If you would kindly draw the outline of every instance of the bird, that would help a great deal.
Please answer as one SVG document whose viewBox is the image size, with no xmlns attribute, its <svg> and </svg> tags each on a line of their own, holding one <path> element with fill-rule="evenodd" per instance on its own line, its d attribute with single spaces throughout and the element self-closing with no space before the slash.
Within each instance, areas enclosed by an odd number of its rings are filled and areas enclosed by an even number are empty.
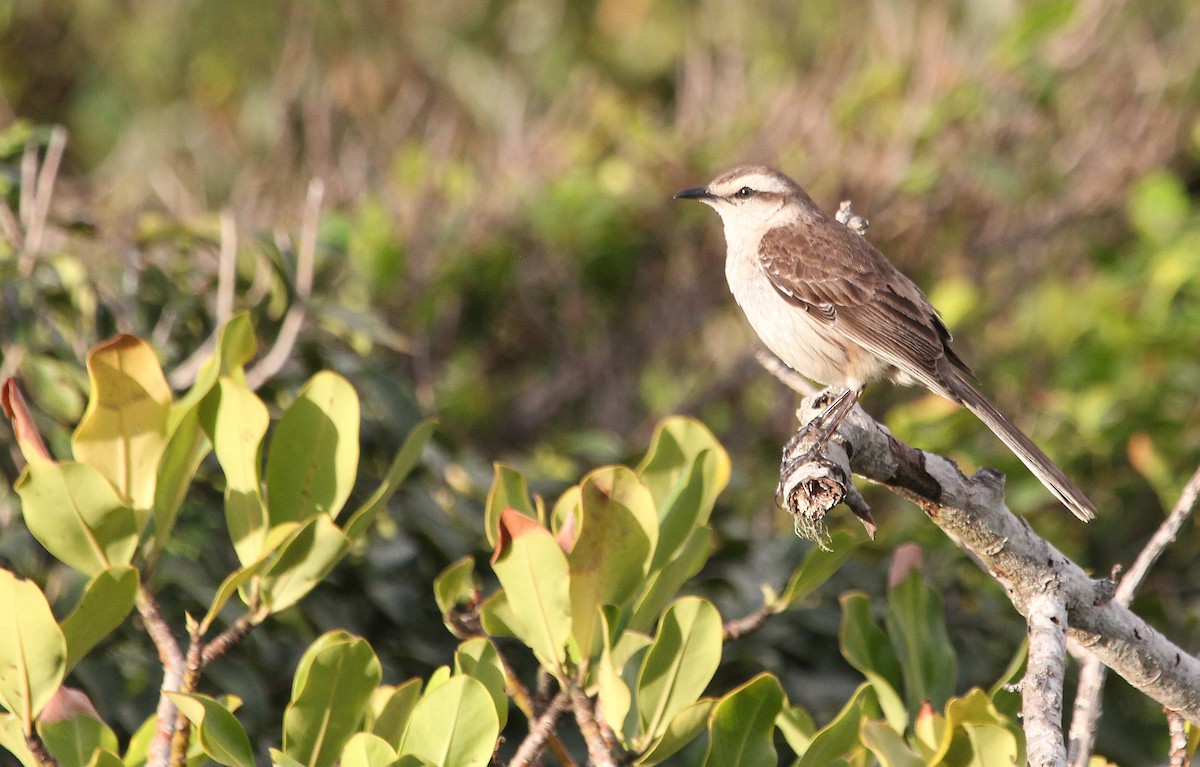
<svg viewBox="0 0 1200 767">
<path fill-rule="evenodd" d="M 802 187 L 786 175 L 765 166 L 750 165 L 727 171 L 705 186 L 681 190 L 674 198 L 697 200 L 715 209 L 722 219 L 727 247 L 725 274 L 735 300 L 766 347 L 797 373 L 839 392 L 821 418 L 826 420 L 826 441 L 860 397 L 865 386 L 882 378 L 904 385 L 920 385 L 973 412 L 1075 516 L 1086 522 L 1095 517 L 1095 506 L 1052 460 L 975 388 L 973 373 L 951 346 L 952 335 L 924 293 L 862 235 L 824 213 Z"/>
</svg>

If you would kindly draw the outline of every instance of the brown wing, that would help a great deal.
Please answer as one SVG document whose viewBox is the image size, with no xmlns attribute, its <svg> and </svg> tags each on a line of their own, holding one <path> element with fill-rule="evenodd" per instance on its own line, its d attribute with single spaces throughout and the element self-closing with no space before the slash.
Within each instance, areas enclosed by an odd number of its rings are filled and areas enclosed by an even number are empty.
<svg viewBox="0 0 1200 767">
<path fill-rule="evenodd" d="M 948 392 L 942 367 L 948 362 L 968 375 L 969 370 L 948 345 L 952 337 L 934 309 L 914 283 L 896 269 L 866 239 L 839 223 L 824 217 L 767 232 L 760 245 L 761 266 L 777 290 L 788 299 L 847 338 L 938 391 Z"/>
</svg>

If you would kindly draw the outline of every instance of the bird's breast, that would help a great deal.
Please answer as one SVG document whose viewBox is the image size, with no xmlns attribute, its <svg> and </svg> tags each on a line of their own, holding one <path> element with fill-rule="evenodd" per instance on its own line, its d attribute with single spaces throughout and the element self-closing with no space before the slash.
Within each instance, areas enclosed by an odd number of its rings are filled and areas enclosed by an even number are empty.
<svg viewBox="0 0 1200 767">
<path fill-rule="evenodd" d="M 835 325 L 816 319 L 799 304 L 785 297 L 773 284 L 760 265 L 756 246 L 752 249 L 741 247 L 735 248 L 731 242 L 726 264 L 726 276 L 730 289 L 750 324 L 764 344 L 787 365 L 808 378 L 825 385 L 859 388 L 884 373 L 888 366 L 882 360 L 848 339 Z"/>
</svg>

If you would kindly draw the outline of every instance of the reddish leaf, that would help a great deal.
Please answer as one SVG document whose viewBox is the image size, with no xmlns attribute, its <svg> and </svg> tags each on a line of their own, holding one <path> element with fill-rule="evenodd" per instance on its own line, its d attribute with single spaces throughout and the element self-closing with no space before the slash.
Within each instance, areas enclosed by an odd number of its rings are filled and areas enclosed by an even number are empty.
<svg viewBox="0 0 1200 767">
<path fill-rule="evenodd" d="M 32 460 L 39 458 L 46 460 L 53 460 L 38 431 L 15 379 L 8 378 L 0 386 L 0 403 L 6 416 L 12 421 L 15 434 L 26 460 Z"/>
<path fill-rule="evenodd" d="M 498 527 L 500 532 L 490 563 L 495 564 L 504 554 L 512 540 L 527 534 L 534 528 L 541 528 L 540 524 L 535 520 L 508 506 L 501 514 Z"/>
</svg>

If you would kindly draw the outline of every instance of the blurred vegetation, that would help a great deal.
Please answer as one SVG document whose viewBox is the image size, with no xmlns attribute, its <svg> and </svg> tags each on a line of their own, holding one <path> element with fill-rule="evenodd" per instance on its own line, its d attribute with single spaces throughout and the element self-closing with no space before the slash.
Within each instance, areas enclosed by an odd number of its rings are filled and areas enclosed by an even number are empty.
<svg viewBox="0 0 1200 767">
<path fill-rule="evenodd" d="M 764 581 L 778 586 L 806 550 L 772 502 L 779 448 L 791 429 L 792 395 L 753 362 L 754 340 L 724 288 L 720 227 L 701 211 L 672 206 L 669 195 L 744 160 L 767 161 L 799 179 L 827 209 L 846 197 L 873 223 L 869 237 L 929 292 L 989 394 L 1089 491 L 1102 513 L 1087 529 L 1075 524 L 977 421 L 937 398 L 880 385 L 868 393 L 867 407 L 915 445 L 1010 472 L 1009 502 L 1066 552 L 1100 573 L 1131 559 L 1200 459 L 1200 9 L 1186 0 L 887 3 L 681 2 L 674 0 L 277 3 L 11 0 L 0 5 L 0 190 L 16 221 L 0 230 L 0 375 L 19 374 L 53 450 L 61 452 L 83 408 L 82 354 L 118 330 L 151 338 L 166 370 L 176 370 L 213 333 L 223 210 L 236 229 L 236 307 L 250 310 L 268 347 L 292 304 L 306 185 L 324 181 L 313 292 L 294 354 L 260 393 L 277 413 L 313 371 L 331 367 L 353 382 L 363 399 L 363 471 L 381 475 L 403 435 L 425 414 L 441 419 L 437 443 L 373 540 L 292 615 L 254 634 L 244 653 L 210 672 L 245 700 L 244 722 L 281 699 L 303 646 L 335 626 L 369 637 L 392 674 L 425 674 L 451 655 L 427 586 L 444 565 L 480 548 L 481 509 L 495 459 L 520 467 L 536 491 L 552 497 L 591 467 L 639 455 L 659 417 L 676 411 L 700 417 L 730 451 L 734 477 L 714 517 L 717 545 L 700 587 L 729 616 L 751 611 Z M 765 667 L 779 675 L 789 696 L 826 722 L 850 696 L 859 677 L 837 655 L 838 593 L 852 586 L 882 597 L 888 553 L 903 540 L 921 543 L 961 659 L 960 690 L 996 679 L 1024 631 L 1002 594 L 909 506 L 887 493 L 872 493 L 881 534 L 835 577 L 815 609 L 785 615 L 739 645 L 715 679 L 721 693 Z M 76 672 L 113 723 L 130 729 L 158 684 L 144 638 L 132 632 L 109 640 L 107 657 Z M 1190 526 L 1157 569 L 1135 607 L 1185 646 L 1197 649 L 1200 583 L 1189 562 L 1199 537 Z M 193 558 L 219 528 L 219 487 L 187 501 L 177 542 L 159 569 L 164 600 L 217 583 Z M 1099 749 L 1123 764 L 1145 763 L 1166 741 L 1159 711 L 1113 680 Z M 0 561 L 55 591 L 78 589 L 21 530 L 6 486 L 0 489 Z M 48 154 L 51 125 L 65 126 L 68 143 L 36 253 L 18 236 L 34 211 L 33 161 Z M 16 455 L 4 454 L 3 476 L 16 478 Z"/>
</svg>

